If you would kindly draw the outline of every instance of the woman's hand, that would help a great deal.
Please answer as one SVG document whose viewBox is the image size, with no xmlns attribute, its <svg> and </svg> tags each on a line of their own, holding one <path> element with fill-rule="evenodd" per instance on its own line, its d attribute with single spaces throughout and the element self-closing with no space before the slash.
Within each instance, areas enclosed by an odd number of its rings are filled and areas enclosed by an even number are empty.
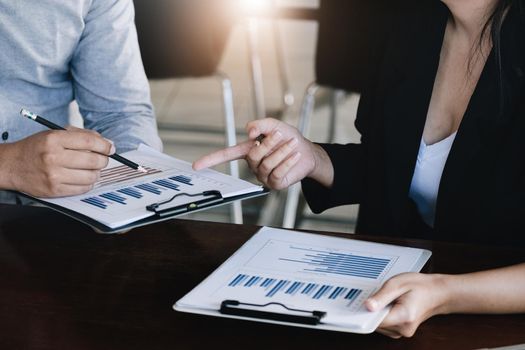
<svg viewBox="0 0 525 350">
<path fill-rule="evenodd" d="M 378 292 L 364 303 L 370 311 L 377 311 L 392 303 L 392 308 L 376 331 L 394 338 L 412 336 L 422 322 L 434 315 L 454 313 L 500 314 L 513 313 L 525 313 L 525 262 L 517 265 L 465 274 L 453 275 L 407 273 L 398 275 L 388 280 Z"/>
<path fill-rule="evenodd" d="M 413 273 L 405 273 L 396 276 L 387 281 L 377 293 L 365 301 L 366 307 L 371 311 L 377 311 L 392 303 L 392 306 L 390 311 L 376 331 L 393 338 L 408 337 L 413 336 L 420 324 L 432 316 L 443 313 L 445 313 L 445 306 L 448 300 L 449 289 L 446 282 L 448 277 L 445 275 Z"/>
<path fill-rule="evenodd" d="M 297 129 L 285 123 L 275 119 L 269 118 L 250 122 L 246 127 L 249 136 L 249 140 L 234 146 L 214 152 L 199 159 L 193 163 L 193 169 L 198 170 L 236 159 L 245 159 L 259 181 L 269 188 L 278 190 L 286 188 L 306 177 L 311 177 L 327 187 L 331 186 L 333 179 L 333 166 L 325 151 L 320 147 L 303 137 Z M 265 135 L 264 139 L 257 145 L 255 141 L 259 135 Z"/>
</svg>

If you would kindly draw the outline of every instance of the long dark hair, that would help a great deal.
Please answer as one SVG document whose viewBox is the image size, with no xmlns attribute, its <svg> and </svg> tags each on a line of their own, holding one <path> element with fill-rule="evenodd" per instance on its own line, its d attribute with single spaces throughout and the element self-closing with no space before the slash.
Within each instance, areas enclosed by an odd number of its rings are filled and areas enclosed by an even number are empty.
<svg viewBox="0 0 525 350">
<path fill-rule="evenodd" d="M 503 22 L 508 11 L 512 9 L 518 11 L 521 20 L 524 21 L 525 17 L 524 4 L 525 0 L 499 0 L 492 12 L 483 26 L 479 41 L 479 47 L 481 51 L 484 40 L 486 40 L 488 35 L 490 34 L 490 39 L 492 43 L 495 62 L 498 71 L 498 75 L 500 114 L 503 114 L 506 103 L 508 97 L 506 83 L 502 65 L 501 52 L 501 33 Z"/>
</svg>

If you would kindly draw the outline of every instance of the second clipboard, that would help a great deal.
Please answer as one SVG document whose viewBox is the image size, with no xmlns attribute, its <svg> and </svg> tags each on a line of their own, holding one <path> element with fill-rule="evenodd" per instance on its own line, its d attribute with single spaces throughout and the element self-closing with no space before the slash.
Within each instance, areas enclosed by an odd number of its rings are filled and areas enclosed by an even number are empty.
<svg viewBox="0 0 525 350">
<path fill-rule="evenodd" d="M 364 301 L 379 289 L 385 281 L 399 273 L 420 271 L 431 255 L 430 250 L 369 242 L 359 240 L 264 227 L 251 238 L 215 271 L 191 291 L 176 302 L 173 308 L 178 311 L 293 326 L 358 333 L 370 333 L 374 331 L 389 311 L 389 307 L 376 312 L 369 312 L 364 305 Z"/>
</svg>

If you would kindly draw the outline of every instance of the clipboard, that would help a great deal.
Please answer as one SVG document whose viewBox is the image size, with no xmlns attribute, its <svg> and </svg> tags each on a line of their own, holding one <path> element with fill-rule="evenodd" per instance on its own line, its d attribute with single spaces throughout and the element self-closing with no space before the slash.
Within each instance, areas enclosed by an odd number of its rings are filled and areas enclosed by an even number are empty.
<svg viewBox="0 0 525 350">
<path fill-rule="evenodd" d="M 145 167 L 146 173 L 137 171 L 110 159 L 108 165 L 101 172 L 100 178 L 91 191 L 80 195 L 57 198 L 36 198 L 23 193 L 20 194 L 88 225 L 100 233 L 119 233 L 138 227 L 174 218 L 192 212 L 204 210 L 237 201 L 260 196 L 267 194 L 268 190 L 261 186 L 211 169 L 193 171 L 191 163 L 175 158 L 144 145 L 140 145 L 137 150 L 123 153 L 127 158 Z"/>
<path fill-rule="evenodd" d="M 428 250 L 369 242 L 273 228 L 263 227 L 233 255 L 191 291 L 177 301 L 172 308 L 176 311 L 297 327 L 366 334 L 374 331 L 390 310 L 390 306 L 375 312 L 369 312 L 363 305 L 364 300 L 378 290 L 386 280 L 399 273 L 420 271 L 431 256 Z M 267 283 L 268 279 L 275 279 L 274 284 Z M 324 255 L 326 269 L 322 268 Z M 313 284 L 318 285 L 312 289 Z"/>
<path fill-rule="evenodd" d="M 220 197 L 220 200 L 214 197 L 213 200 L 190 201 L 187 203 L 171 208 L 166 208 L 162 214 L 158 214 L 118 227 L 110 227 L 90 217 L 58 205 L 44 201 L 38 198 L 30 196 L 24 193 L 9 191 L 25 197 L 29 199 L 81 222 L 89 226 L 98 233 L 105 234 L 116 234 L 126 232 L 132 229 L 147 225 L 164 221 L 179 217 L 194 212 L 198 212 L 228 204 L 235 202 L 267 195 L 270 191 L 265 188 L 260 191 L 226 198 Z"/>
</svg>

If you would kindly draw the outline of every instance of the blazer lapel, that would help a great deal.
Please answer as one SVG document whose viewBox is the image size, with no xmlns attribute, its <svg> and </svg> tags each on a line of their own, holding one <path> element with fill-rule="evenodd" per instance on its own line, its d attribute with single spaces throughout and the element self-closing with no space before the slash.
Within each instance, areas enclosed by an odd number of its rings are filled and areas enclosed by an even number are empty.
<svg viewBox="0 0 525 350">
<path fill-rule="evenodd" d="M 506 108 L 500 111 L 499 90 L 497 67 L 493 51 L 489 56 L 476 87 L 471 98 L 448 157 L 441 179 L 436 208 L 435 223 L 434 227 L 437 231 L 452 232 L 456 224 L 452 218 L 465 215 L 465 204 L 459 203 L 457 199 L 459 194 L 472 180 L 473 173 L 467 174 L 467 170 L 474 164 L 479 168 L 479 162 L 484 162 L 484 159 L 479 159 L 479 153 L 482 147 L 491 147 L 491 142 L 503 136 L 498 134 L 507 129 L 504 125 L 509 124 L 514 113 L 512 107 L 523 103 L 517 99 L 524 98 L 518 93 L 523 90 L 524 60 L 523 25 L 514 12 L 510 11 L 502 29 L 502 64 L 506 80 L 504 87 L 509 93 L 505 102 Z M 479 203 L 470 203 L 469 207 L 474 207 Z M 483 187 L 478 190 L 483 191 Z"/>
<path fill-rule="evenodd" d="M 386 170 L 385 168 L 387 182 L 386 186 L 388 207 L 392 215 L 392 220 L 397 221 L 395 227 L 405 230 L 407 223 L 407 217 L 406 206 L 410 185 L 416 162 L 418 152 L 439 62 L 441 48 L 449 10 L 442 3 L 439 8 L 420 18 L 418 27 L 411 35 L 414 40 L 407 42 L 406 53 L 399 63 L 400 69 L 405 76 L 392 84 L 385 93 L 385 137 Z"/>
</svg>

